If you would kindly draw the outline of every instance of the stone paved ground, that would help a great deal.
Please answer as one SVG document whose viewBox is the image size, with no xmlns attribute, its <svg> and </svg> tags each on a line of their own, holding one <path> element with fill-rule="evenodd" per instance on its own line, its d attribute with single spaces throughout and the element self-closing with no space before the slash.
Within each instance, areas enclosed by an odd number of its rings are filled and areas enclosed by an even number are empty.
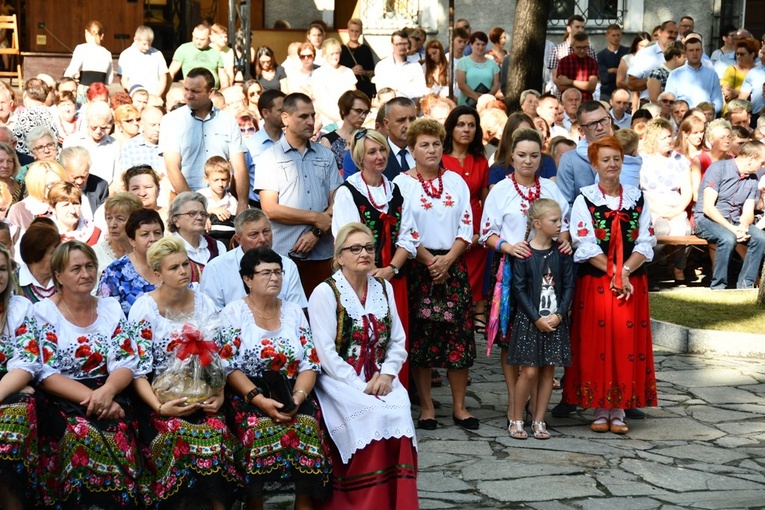
<svg viewBox="0 0 765 510">
<path fill-rule="evenodd" d="M 437 415 L 441 427 L 435 431 L 418 431 L 420 504 L 422 509 L 461 508 L 532 508 L 541 510 L 586 509 L 765 508 L 765 365 L 761 360 L 711 357 L 655 352 L 660 406 L 646 410 L 647 420 L 629 420 L 630 432 L 624 436 L 591 433 L 588 425 L 592 413 L 582 411 L 571 418 L 557 419 L 547 415 L 552 438 L 546 441 L 510 439 L 505 427 L 506 394 L 497 351 L 490 358 L 485 357 L 485 341 L 478 341 L 478 359 L 471 371 L 473 383 L 468 389 L 468 407 L 482 422 L 479 431 L 467 432 L 452 424 L 450 392 L 444 376 L 444 387 L 434 389 L 435 399 L 443 404 Z M 560 392 L 554 391 L 551 406 L 559 402 Z"/>
</svg>

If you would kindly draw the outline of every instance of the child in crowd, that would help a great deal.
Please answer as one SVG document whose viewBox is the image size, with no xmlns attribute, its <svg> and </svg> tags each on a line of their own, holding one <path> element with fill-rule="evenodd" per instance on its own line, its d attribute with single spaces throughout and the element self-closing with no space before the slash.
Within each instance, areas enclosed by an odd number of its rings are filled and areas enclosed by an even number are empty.
<svg viewBox="0 0 765 510">
<path fill-rule="evenodd" d="M 234 227 L 233 223 L 237 208 L 237 202 L 228 189 L 231 178 L 232 168 L 229 162 L 221 156 L 213 156 L 206 161 L 204 168 L 205 178 L 208 187 L 198 191 L 205 197 L 208 205 L 207 210 L 210 215 L 211 226 L 210 233 L 211 237 L 221 241 L 227 246 L 234 234 Z"/>
<path fill-rule="evenodd" d="M 537 385 L 536 402 L 530 402 L 533 414 L 532 431 L 535 438 L 546 439 L 550 437 L 544 419 L 553 388 L 553 374 L 556 365 L 569 366 L 571 362 L 571 349 L 569 341 L 568 310 L 574 294 L 575 275 L 572 255 L 561 254 L 556 237 L 561 233 L 562 215 L 560 206 L 553 199 L 539 198 L 531 204 L 528 213 L 527 240 L 533 228 L 534 236 L 530 241 L 531 257 L 524 259 L 513 258 L 513 295 L 516 300 L 516 308 L 507 360 L 507 364 L 521 367 L 515 387 L 515 397 L 509 431 L 511 438 L 525 440 L 528 436 L 524 428 L 523 413 L 533 385 Z"/>
</svg>

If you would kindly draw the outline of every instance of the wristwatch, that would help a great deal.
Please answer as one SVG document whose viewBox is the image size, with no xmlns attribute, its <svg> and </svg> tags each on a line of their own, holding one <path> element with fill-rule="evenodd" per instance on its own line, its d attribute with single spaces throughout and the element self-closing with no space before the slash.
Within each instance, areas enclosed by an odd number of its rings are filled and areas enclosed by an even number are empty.
<svg viewBox="0 0 765 510">
<path fill-rule="evenodd" d="M 315 227 L 311 229 L 311 231 L 316 237 L 321 238 L 324 234 L 322 230 L 317 227 Z"/>
<path fill-rule="evenodd" d="M 630 267 L 626 265 L 623 265 L 623 269 L 627 271 L 628 275 L 631 274 L 632 271 Z"/>
<path fill-rule="evenodd" d="M 394 274 L 394 276 L 398 276 L 400 271 L 398 267 L 397 267 L 393 264 L 389 264 L 388 267 L 389 267 L 393 270 Z"/>
<path fill-rule="evenodd" d="M 245 397 L 245 401 L 250 404 L 254 398 L 258 395 L 262 393 L 262 389 L 256 386 L 250 391 L 249 391 Z"/>
</svg>

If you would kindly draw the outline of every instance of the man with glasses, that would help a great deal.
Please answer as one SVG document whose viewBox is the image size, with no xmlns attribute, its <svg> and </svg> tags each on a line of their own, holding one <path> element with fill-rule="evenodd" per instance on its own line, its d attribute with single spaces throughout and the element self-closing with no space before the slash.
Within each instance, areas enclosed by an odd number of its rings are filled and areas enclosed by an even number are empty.
<svg viewBox="0 0 765 510">
<path fill-rule="evenodd" d="M 668 45 L 664 52 L 664 62 L 661 66 L 650 73 L 647 82 L 647 89 L 650 102 L 657 104 L 659 95 L 665 90 L 667 79 L 672 71 L 685 64 L 686 59 L 685 46 L 681 41 L 674 41 Z"/>
<path fill-rule="evenodd" d="M 195 68 L 190 70 L 184 80 L 184 94 L 187 104 L 163 116 L 161 124 L 159 143 L 159 152 L 163 157 L 168 176 L 176 193 L 191 190 L 195 191 L 208 186 L 204 181 L 204 164 L 211 157 L 217 155 L 229 161 L 234 169 L 234 184 L 232 188 L 236 190 L 237 204 L 237 213 L 248 208 L 249 177 L 244 154 L 246 152 L 237 120 L 229 114 L 214 107 L 211 99 L 214 92 L 214 77 L 207 68 Z"/>
<path fill-rule="evenodd" d="M 205 267 L 200 286 L 200 290 L 211 298 L 220 310 L 230 303 L 246 296 L 239 272 L 240 262 L 246 252 L 252 249 L 263 247 L 271 248 L 273 243 L 273 235 L 271 223 L 265 213 L 258 209 L 249 209 L 237 215 L 234 221 L 235 234 L 234 239 L 240 244 L 237 248 L 227 252 L 211 260 Z M 297 267 L 293 261 L 288 257 L 280 255 L 282 259 L 282 266 L 284 271 L 283 282 L 279 298 L 297 304 L 302 308 L 307 308 L 307 300 L 301 282 Z"/>
<path fill-rule="evenodd" d="M 81 146 L 88 150 L 92 163 L 90 170 L 91 173 L 101 178 L 110 184 L 110 191 L 119 191 L 121 184 L 117 178 L 117 169 L 120 153 L 120 146 L 118 141 L 109 134 L 113 126 L 113 114 L 107 103 L 100 101 L 96 101 L 89 104 L 86 110 L 86 129 L 73 134 L 67 137 L 64 143 L 64 148 L 76 146 Z"/>
<path fill-rule="evenodd" d="M 660 107 L 660 117 L 668 121 L 672 121 L 672 107 L 676 102 L 676 98 L 673 93 L 668 91 L 663 91 L 659 96 L 657 103 Z M 675 125 L 675 132 L 680 125 Z"/>
<path fill-rule="evenodd" d="M 409 41 L 408 34 L 404 29 L 393 33 L 391 37 L 392 49 L 392 55 L 383 59 L 375 66 L 374 81 L 378 90 L 387 87 L 394 89 L 398 95 L 412 99 L 418 99 L 428 93 L 423 69 L 420 64 L 408 59 Z"/>
<path fill-rule="evenodd" d="M 721 86 L 719 78 L 712 68 L 702 64 L 703 49 L 701 39 L 693 37 L 685 41 L 686 64 L 672 71 L 667 80 L 665 90 L 674 94 L 676 98 L 686 100 L 692 109 L 701 102 L 709 102 L 713 104 L 718 115 L 722 109 L 724 104 Z"/>
<path fill-rule="evenodd" d="M 582 103 L 577 112 L 576 117 L 579 124 L 579 131 L 582 138 L 577 144 L 576 150 L 567 152 L 561 158 L 557 173 L 556 184 L 571 206 L 582 187 L 594 184 L 595 180 L 595 175 L 588 157 L 587 151 L 590 143 L 610 135 L 612 131 L 611 118 L 602 103 L 598 101 L 587 101 Z"/>
<path fill-rule="evenodd" d="M 252 136 L 244 140 L 247 150 L 246 159 L 251 183 L 255 183 L 255 173 L 261 155 L 283 137 L 282 104 L 286 94 L 278 90 L 268 90 L 262 93 L 258 101 L 258 107 L 263 123 L 262 128 Z M 249 205 L 260 209 L 260 200 L 259 196 L 251 185 L 249 192 Z"/>
<path fill-rule="evenodd" d="M 551 73 L 551 78 L 554 84 L 557 82 L 558 70 L 560 60 L 572 54 L 573 50 L 574 35 L 585 31 L 585 20 L 583 16 L 576 14 L 568 18 L 566 29 L 567 36 L 565 40 L 554 48 L 550 54 L 547 65 Z M 588 49 L 586 50 L 586 54 L 597 61 L 597 55 L 592 47 L 588 45 Z"/>
<path fill-rule="evenodd" d="M 558 90 L 562 92 L 570 88 L 576 88 L 581 92 L 583 101 L 593 100 L 593 93 L 601 79 L 597 60 L 587 54 L 590 47 L 589 38 L 585 32 L 578 32 L 572 36 L 573 41 L 571 45 L 572 53 L 560 59 L 554 81 Z"/>
<path fill-rule="evenodd" d="M 161 109 L 148 105 L 143 111 L 141 117 L 141 131 L 139 135 L 132 138 L 122 144 L 118 166 L 119 178 L 120 182 L 122 174 L 134 166 L 149 165 L 160 177 L 161 181 L 159 203 L 160 207 L 166 207 L 169 203 L 171 188 L 163 158 L 159 153 L 159 137 L 161 121 L 164 115 Z"/>
<path fill-rule="evenodd" d="M 290 256 L 297 265 L 305 292 L 308 297 L 315 287 L 331 275 L 330 259 L 333 255 L 333 242 L 330 234 L 333 194 L 342 182 L 332 151 L 312 140 L 316 114 L 310 97 L 301 93 L 294 93 L 285 97 L 282 104 L 281 117 L 285 127 L 284 136 L 261 155 L 257 165 L 264 170 L 255 173 L 254 190 L 259 193 L 262 209 L 272 221 L 274 241 L 273 250 L 283 256 Z"/>
</svg>

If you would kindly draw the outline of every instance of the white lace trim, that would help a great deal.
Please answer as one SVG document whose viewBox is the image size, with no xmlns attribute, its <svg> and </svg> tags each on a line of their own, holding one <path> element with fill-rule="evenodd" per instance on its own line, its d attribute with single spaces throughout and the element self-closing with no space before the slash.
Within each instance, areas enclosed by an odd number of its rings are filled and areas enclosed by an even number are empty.
<svg viewBox="0 0 765 510">
<path fill-rule="evenodd" d="M 337 288 L 340 294 L 340 302 L 352 320 L 361 322 L 364 316 L 372 315 L 380 319 L 384 318 L 388 312 L 388 302 L 383 291 L 382 284 L 372 277 L 368 275 L 367 282 L 367 295 L 365 305 L 362 305 L 355 291 L 342 273 L 342 271 L 337 271 L 334 276 Z"/>
<path fill-rule="evenodd" d="M 607 195 L 604 197 L 599 188 L 598 184 L 593 185 L 581 188 L 580 192 L 591 202 L 597 206 L 605 204 L 613 209 L 619 204 L 620 197 L 614 197 Z M 630 185 L 622 184 L 623 192 L 622 209 L 629 209 L 636 205 L 642 194 L 639 189 Z"/>
</svg>

